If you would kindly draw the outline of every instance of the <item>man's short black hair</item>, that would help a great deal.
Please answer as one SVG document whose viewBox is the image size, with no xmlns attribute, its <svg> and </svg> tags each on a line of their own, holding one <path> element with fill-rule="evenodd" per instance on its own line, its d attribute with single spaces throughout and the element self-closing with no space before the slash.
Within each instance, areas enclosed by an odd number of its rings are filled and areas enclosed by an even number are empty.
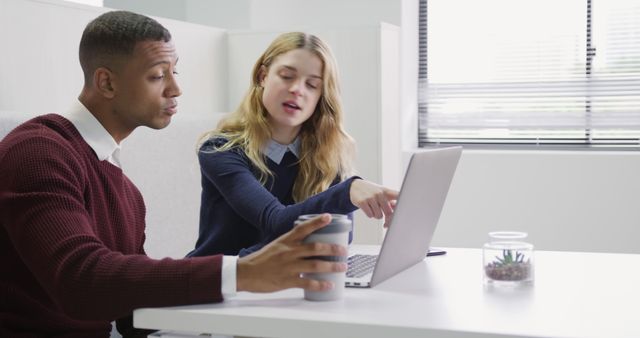
<svg viewBox="0 0 640 338">
<path fill-rule="evenodd" d="M 162 41 L 167 42 L 171 40 L 171 33 L 158 22 L 148 17 L 127 11 L 112 11 L 101 15 L 89 23 L 84 30 L 80 43 L 79 52 L 80 63 L 84 73 L 85 85 L 91 84 L 94 71 L 100 67 L 112 67 L 118 58 L 131 56 L 137 43 L 145 41 Z"/>
</svg>

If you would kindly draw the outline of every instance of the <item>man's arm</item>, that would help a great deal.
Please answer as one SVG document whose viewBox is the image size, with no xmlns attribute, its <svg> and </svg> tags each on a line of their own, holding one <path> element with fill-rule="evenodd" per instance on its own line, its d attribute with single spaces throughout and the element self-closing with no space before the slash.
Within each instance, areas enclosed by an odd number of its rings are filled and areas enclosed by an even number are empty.
<svg viewBox="0 0 640 338">
<path fill-rule="evenodd" d="M 237 267 L 237 291 L 268 292 L 278 291 L 289 288 L 301 288 L 312 291 L 328 290 L 334 287 L 330 281 L 321 281 L 303 278 L 300 273 L 314 273 L 341 272 L 346 271 L 346 263 L 307 259 L 316 256 L 347 256 L 347 248 L 342 246 L 324 243 L 313 243 L 303 244 L 303 240 L 311 233 L 329 223 L 331 219 L 330 214 L 323 214 L 299 225 L 258 251 L 239 259 Z"/>
</svg>

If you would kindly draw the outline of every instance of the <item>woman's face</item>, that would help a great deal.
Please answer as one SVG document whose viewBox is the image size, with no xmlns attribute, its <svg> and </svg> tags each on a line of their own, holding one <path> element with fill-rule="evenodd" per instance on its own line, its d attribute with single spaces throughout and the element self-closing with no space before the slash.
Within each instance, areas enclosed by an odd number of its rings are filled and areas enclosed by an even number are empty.
<svg viewBox="0 0 640 338">
<path fill-rule="evenodd" d="M 276 136 L 281 135 L 283 139 L 295 138 L 304 122 L 311 117 L 322 94 L 322 78 L 323 64 L 320 58 L 309 50 L 303 49 L 294 49 L 276 57 L 269 68 L 263 67 L 260 84 L 263 88 L 262 101 L 268 112 L 270 125 L 275 138 L 279 141 Z"/>
</svg>

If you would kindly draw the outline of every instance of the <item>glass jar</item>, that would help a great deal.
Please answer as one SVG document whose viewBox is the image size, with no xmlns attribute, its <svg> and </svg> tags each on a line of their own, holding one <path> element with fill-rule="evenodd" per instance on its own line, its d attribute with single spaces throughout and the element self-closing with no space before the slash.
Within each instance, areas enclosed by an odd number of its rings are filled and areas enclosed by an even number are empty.
<svg viewBox="0 0 640 338">
<path fill-rule="evenodd" d="M 534 279 L 534 249 L 533 245 L 523 241 L 527 236 L 526 232 L 505 231 L 489 232 L 490 241 L 483 246 L 483 262 L 484 282 L 487 284 L 511 286 L 515 286 L 523 284 L 532 283 Z"/>
</svg>

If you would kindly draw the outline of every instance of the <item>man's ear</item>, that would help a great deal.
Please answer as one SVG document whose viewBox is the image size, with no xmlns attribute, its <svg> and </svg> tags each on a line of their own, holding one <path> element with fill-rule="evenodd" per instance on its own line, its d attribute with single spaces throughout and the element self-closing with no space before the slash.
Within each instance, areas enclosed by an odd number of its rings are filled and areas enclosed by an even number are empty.
<svg viewBox="0 0 640 338">
<path fill-rule="evenodd" d="M 112 99 L 115 95 L 115 74 L 108 69 L 104 67 L 100 67 L 95 70 L 93 78 L 94 86 L 100 94 L 106 98 Z"/>
</svg>

